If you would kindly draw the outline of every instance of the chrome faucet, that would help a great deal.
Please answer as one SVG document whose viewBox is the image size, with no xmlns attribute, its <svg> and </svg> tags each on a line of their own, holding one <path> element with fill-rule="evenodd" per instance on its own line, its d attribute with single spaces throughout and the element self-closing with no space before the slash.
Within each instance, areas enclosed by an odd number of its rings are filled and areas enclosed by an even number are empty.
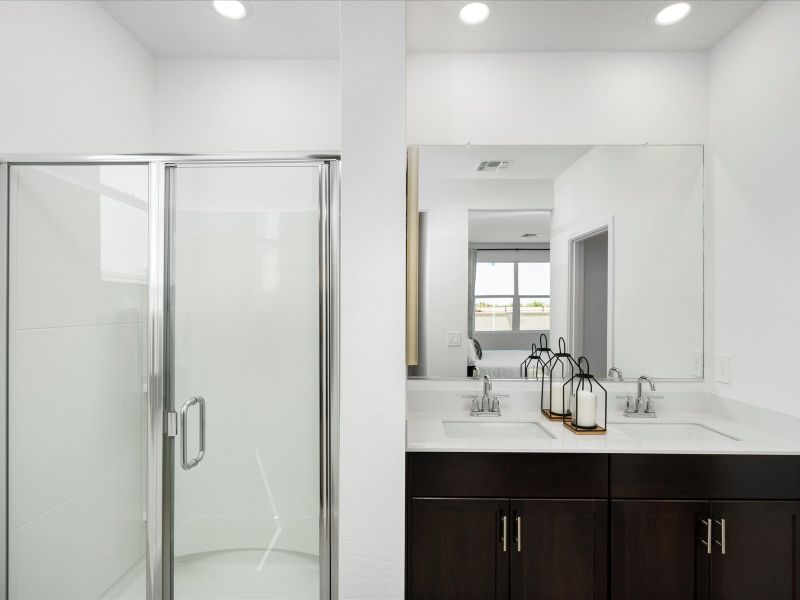
<svg viewBox="0 0 800 600">
<path fill-rule="evenodd" d="M 483 385 L 483 393 L 481 399 L 481 411 L 483 412 L 492 410 L 494 401 L 492 395 L 492 382 L 491 378 L 488 374 L 484 376 L 482 381 Z"/>
<path fill-rule="evenodd" d="M 623 375 L 620 369 L 616 367 L 612 366 L 608 371 L 608 377 L 613 381 L 623 381 Z"/>
<path fill-rule="evenodd" d="M 505 398 L 509 396 L 505 395 L 498 395 L 493 393 L 491 377 L 487 374 L 482 378 L 483 390 L 482 394 L 480 398 L 476 395 L 463 396 L 472 400 L 470 416 L 483 417 L 497 417 L 501 416 L 499 398 Z"/>
<path fill-rule="evenodd" d="M 624 416 L 635 418 L 656 418 L 656 412 L 653 403 L 653 397 L 645 398 L 642 392 L 642 382 L 648 382 L 651 392 L 656 390 L 656 386 L 651 376 L 643 375 L 637 379 L 637 394 L 635 399 L 628 396 Z"/>
</svg>

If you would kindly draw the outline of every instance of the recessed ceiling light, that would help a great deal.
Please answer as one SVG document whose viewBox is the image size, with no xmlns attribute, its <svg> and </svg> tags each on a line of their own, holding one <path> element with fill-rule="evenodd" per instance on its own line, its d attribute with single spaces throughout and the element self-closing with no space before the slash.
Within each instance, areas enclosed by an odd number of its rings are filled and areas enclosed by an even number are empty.
<svg viewBox="0 0 800 600">
<path fill-rule="evenodd" d="M 471 2 L 464 5 L 459 12 L 459 17 L 462 22 L 469 25 L 476 25 L 485 21 L 489 16 L 491 11 L 488 5 L 483 2 Z"/>
<path fill-rule="evenodd" d="M 244 18 L 248 15 L 250 6 L 249 3 L 241 0 L 213 0 L 212 5 L 217 13 L 226 18 L 236 20 L 240 20 Z"/>
<path fill-rule="evenodd" d="M 687 17 L 691 13 L 692 8 L 691 4 L 687 2 L 679 2 L 677 3 L 671 4 L 660 10 L 655 17 L 655 24 L 662 26 L 667 26 L 677 23 Z"/>
</svg>

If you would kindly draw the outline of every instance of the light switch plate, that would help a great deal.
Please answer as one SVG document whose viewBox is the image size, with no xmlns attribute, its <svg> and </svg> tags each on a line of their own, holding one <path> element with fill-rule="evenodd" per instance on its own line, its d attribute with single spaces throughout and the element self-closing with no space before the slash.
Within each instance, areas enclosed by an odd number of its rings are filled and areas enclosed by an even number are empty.
<svg viewBox="0 0 800 600">
<path fill-rule="evenodd" d="M 732 361 L 731 356 L 719 354 L 716 357 L 716 380 L 721 383 L 730 384 L 732 381 Z"/>
<path fill-rule="evenodd" d="M 461 336 L 460 332 L 447 332 L 447 346 L 461 346 Z"/>
</svg>

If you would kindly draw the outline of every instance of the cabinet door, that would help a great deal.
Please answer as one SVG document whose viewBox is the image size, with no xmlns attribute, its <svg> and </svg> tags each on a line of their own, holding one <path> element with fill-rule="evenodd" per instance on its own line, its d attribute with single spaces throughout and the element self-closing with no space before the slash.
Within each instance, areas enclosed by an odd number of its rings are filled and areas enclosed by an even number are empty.
<svg viewBox="0 0 800 600">
<path fill-rule="evenodd" d="M 552 599 L 589 600 L 605 599 L 607 595 L 607 502 L 591 500 L 560 500 L 511 500 L 512 531 L 511 554 L 511 588 L 510 597 L 514 600 Z"/>
<path fill-rule="evenodd" d="M 713 600 L 752 598 L 766 598 L 776 600 L 800 598 L 798 579 L 800 572 L 800 558 L 798 554 L 798 541 L 797 520 L 800 513 L 800 503 L 777 501 L 721 501 L 712 503 L 714 549 L 711 564 L 711 596 Z M 725 542 L 724 555 L 722 546 L 723 522 Z"/>
<path fill-rule="evenodd" d="M 408 552 L 408 586 L 407 597 L 412 600 L 508 600 L 508 559 L 510 547 L 510 526 L 508 499 L 445 499 L 411 498 Z"/>
<path fill-rule="evenodd" d="M 631 599 L 664 600 L 703 599 L 708 597 L 709 554 L 705 545 L 707 530 L 701 523 L 711 513 L 708 501 L 673 501 L 621 500 L 611 502 L 611 532 L 610 557 L 611 597 L 616 600 Z"/>
</svg>

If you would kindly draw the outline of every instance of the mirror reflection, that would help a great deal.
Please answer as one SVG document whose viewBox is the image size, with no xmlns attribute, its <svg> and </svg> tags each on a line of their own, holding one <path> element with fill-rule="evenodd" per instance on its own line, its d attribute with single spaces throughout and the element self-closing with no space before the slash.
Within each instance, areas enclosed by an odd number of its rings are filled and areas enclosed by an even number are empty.
<svg viewBox="0 0 800 600">
<path fill-rule="evenodd" d="M 593 374 L 603 378 L 612 367 L 632 377 L 645 373 L 660 379 L 700 379 L 703 375 L 702 147 L 694 146 L 434 146 L 419 148 L 413 165 L 418 218 L 418 243 L 409 247 L 409 264 L 417 268 L 417 294 L 410 294 L 410 338 L 417 360 L 409 360 L 409 376 L 450 377 L 534 378 L 523 362 L 543 342 L 555 347 L 561 336 L 574 357 L 586 356 Z"/>
</svg>

